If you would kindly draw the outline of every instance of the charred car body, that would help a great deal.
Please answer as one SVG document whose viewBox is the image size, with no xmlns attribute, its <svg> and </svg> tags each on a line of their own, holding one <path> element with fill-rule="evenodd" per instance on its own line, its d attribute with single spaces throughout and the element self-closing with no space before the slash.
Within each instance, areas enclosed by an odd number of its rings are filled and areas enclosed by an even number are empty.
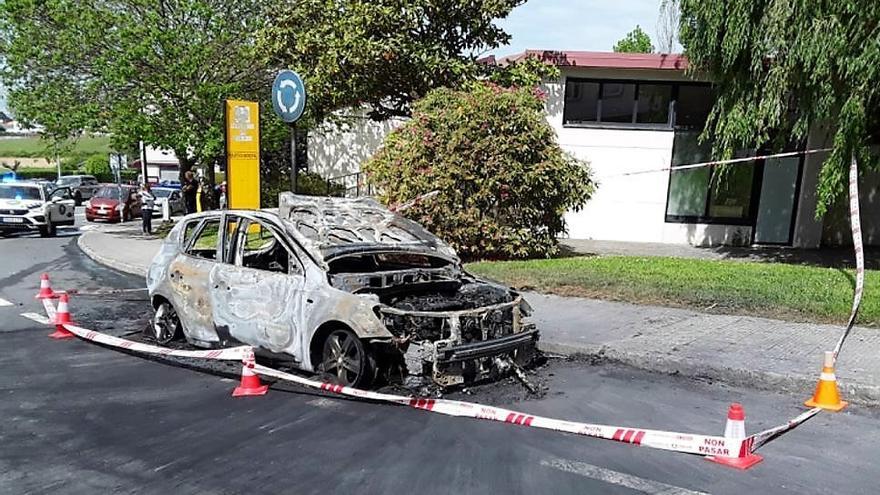
<svg viewBox="0 0 880 495">
<path fill-rule="evenodd" d="M 521 296 L 509 288 L 483 281 L 464 272 L 459 259 L 451 248 L 417 224 L 387 210 L 374 200 L 312 197 L 282 193 L 279 211 L 219 211 L 186 216 L 169 234 L 147 273 L 147 283 L 156 313 L 152 329 L 158 341 L 165 343 L 182 334 L 190 343 L 203 347 L 223 346 L 243 342 L 273 353 L 288 354 L 302 370 L 328 374 L 341 384 L 366 387 L 380 370 L 395 366 L 409 375 L 429 377 L 443 387 L 490 377 L 512 365 L 528 363 L 533 357 L 539 333 L 527 318 L 531 310 Z"/>
</svg>

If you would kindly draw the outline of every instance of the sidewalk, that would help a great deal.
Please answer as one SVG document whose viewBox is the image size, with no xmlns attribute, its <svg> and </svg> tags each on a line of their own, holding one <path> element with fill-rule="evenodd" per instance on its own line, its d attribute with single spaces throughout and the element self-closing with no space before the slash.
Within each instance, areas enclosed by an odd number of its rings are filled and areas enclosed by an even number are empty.
<svg viewBox="0 0 880 495">
<path fill-rule="evenodd" d="M 832 350 L 843 328 L 836 326 L 785 322 L 762 318 L 705 314 L 688 310 L 528 293 L 526 297 L 535 310 L 533 317 L 542 333 L 540 346 L 547 352 L 583 356 L 589 359 L 616 361 L 641 369 L 769 390 L 789 392 L 807 399 L 812 393 L 819 376 L 824 351 Z M 163 240 L 140 237 L 139 226 L 133 224 L 98 226 L 82 233 L 78 241 L 81 249 L 98 262 L 128 273 L 143 275 Z M 880 405 L 880 330 L 856 327 L 852 332 L 840 355 L 837 372 L 839 384 L 846 399 L 856 403 Z"/>
</svg>

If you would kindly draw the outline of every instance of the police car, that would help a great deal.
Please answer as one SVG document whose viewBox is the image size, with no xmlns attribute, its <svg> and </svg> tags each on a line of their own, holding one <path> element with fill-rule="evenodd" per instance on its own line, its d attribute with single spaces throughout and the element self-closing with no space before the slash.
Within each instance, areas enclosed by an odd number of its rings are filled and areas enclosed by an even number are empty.
<svg viewBox="0 0 880 495">
<path fill-rule="evenodd" d="M 55 237 L 57 226 L 74 225 L 74 198 L 69 187 L 52 188 L 48 185 L 32 182 L 5 182 L 0 184 L 0 236 L 17 231 L 38 231 L 42 237 Z"/>
</svg>

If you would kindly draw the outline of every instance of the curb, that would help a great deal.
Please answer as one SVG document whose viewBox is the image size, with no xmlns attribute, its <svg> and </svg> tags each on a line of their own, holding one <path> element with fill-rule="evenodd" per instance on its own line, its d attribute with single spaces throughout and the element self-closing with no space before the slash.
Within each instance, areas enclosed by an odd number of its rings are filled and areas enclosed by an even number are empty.
<svg viewBox="0 0 880 495">
<path fill-rule="evenodd" d="M 145 277 L 147 272 L 145 268 L 125 263 L 103 255 L 89 246 L 84 240 L 92 234 L 91 232 L 82 232 L 77 239 L 77 244 L 81 251 L 94 261 L 98 263 L 123 272 L 134 275 Z"/>
<path fill-rule="evenodd" d="M 818 370 L 815 376 L 794 376 L 768 372 L 714 366 L 651 353 L 623 352 L 601 345 L 591 345 L 581 346 L 539 341 L 539 348 L 543 351 L 577 359 L 584 359 L 593 364 L 614 363 L 654 373 L 721 382 L 727 385 L 768 391 L 788 393 L 794 395 L 801 394 L 805 400 L 813 394 L 818 378 Z M 872 407 L 880 407 L 880 385 L 850 382 L 838 379 L 838 385 L 845 398 L 852 403 Z"/>
</svg>

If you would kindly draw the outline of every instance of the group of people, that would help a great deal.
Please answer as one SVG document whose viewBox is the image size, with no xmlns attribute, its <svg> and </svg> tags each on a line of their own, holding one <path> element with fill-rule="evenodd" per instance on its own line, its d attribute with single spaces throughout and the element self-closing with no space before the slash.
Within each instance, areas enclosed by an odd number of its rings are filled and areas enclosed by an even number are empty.
<svg viewBox="0 0 880 495">
<path fill-rule="evenodd" d="M 155 208 L 156 198 L 152 191 L 149 182 L 144 182 L 139 193 L 141 202 L 142 222 L 142 233 L 148 235 L 152 235 L 152 216 Z M 183 196 L 185 209 L 186 214 L 194 213 L 198 211 L 197 200 L 200 189 L 200 185 L 192 171 L 187 171 L 184 176 L 184 180 L 181 186 L 181 191 Z"/>
</svg>

